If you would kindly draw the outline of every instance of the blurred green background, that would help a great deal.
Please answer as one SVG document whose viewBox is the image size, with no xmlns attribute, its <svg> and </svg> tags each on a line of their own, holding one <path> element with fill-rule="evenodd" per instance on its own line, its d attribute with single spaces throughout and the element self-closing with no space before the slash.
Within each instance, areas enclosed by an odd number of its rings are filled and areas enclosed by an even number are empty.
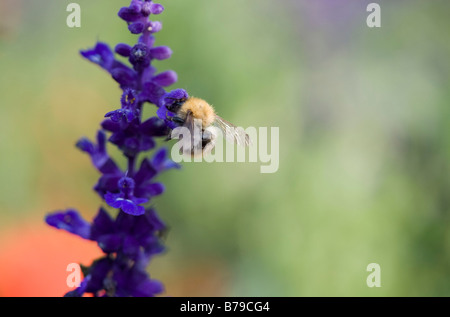
<svg viewBox="0 0 450 317">
<path fill-rule="evenodd" d="M 154 259 L 148 271 L 164 283 L 170 296 L 450 296 L 450 121 L 449 58 L 450 2 L 443 1 L 375 1 L 381 5 L 381 28 L 368 28 L 366 6 L 373 1 L 241 0 L 216 1 L 204 0 L 160 0 L 167 10 L 155 18 L 163 23 L 163 30 L 156 35 L 156 45 L 169 45 L 174 52 L 171 59 L 154 63 L 158 70 L 174 69 L 180 79 L 172 88 L 181 88 L 212 103 L 221 116 L 240 126 L 280 127 L 280 166 L 275 174 L 260 174 L 260 163 L 185 163 L 182 169 L 169 171 L 160 177 L 168 190 L 154 201 L 161 218 L 171 227 L 166 241 L 167 253 Z M 113 45 L 119 42 L 134 43 L 137 39 L 117 16 L 118 9 L 129 4 L 126 0 L 78 0 L 82 10 L 81 28 L 67 28 L 66 23 L 68 1 L 1 0 L 0 8 L 0 232 L 10 232 L 26 223 L 44 227 L 43 218 L 47 212 L 73 207 L 91 220 L 101 201 L 91 189 L 99 175 L 91 165 L 89 158 L 73 146 L 81 135 L 93 138 L 104 114 L 119 107 L 120 89 L 107 73 L 80 57 L 78 51 L 93 46 L 97 39 Z M 368 264 L 373 262 L 381 265 L 381 288 L 369 288 L 366 283 Z M 0 249 L 14 246 L 14 239 L 3 238 Z M 109 149 L 121 164 L 125 163 L 115 148 Z M 148 104 L 146 115 L 153 115 L 156 109 Z M 9 260 L 2 257 L 3 269 L 4 274 Z M 7 287 L 3 287 L 0 295 L 9 295 Z"/>
</svg>

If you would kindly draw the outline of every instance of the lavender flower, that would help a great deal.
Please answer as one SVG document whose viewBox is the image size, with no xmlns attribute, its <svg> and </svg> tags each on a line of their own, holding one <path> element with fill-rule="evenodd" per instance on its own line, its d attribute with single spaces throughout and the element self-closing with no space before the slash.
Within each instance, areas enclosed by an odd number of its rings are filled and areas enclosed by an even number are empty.
<svg viewBox="0 0 450 317">
<path fill-rule="evenodd" d="M 164 7 L 149 0 L 132 0 L 129 6 L 121 8 L 118 13 L 119 17 L 126 21 L 130 32 L 140 35 L 137 43 L 133 46 L 123 43 L 117 44 L 113 51 L 107 43 L 98 42 L 93 48 L 79 52 L 82 56 L 107 71 L 123 91 L 119 108 L 106 113 L 95 142 L 83 137 L 75 144 L 79 149 L 89 155 L 94 166 L 101 174 L 94 188 L 107 206 L 118 209 L 117 217 L 113 219 L 104 207 L 100 207 L 92 223 L 84 220 L 76 210 L 57 211 L 46 216 L 46 222 L 51 226 L 62 229 L 86 239 L 96 241 L 105 255 L 88 266 L 82 266 L 84 278 L 79 287 L 65 295 L 68 296 L 81 296 L 87 292 L 97 296 L 153 296 L 164 291 L 161 283 L 150 278 L 145 270 L 152 256 L 161 253 L 164 249 L 160 238 L 166 227 L 153 208 L 146 207 L 153 197 L 163 193 L 164 185 L 154 180 L 162 171 L 180 167 L 167 157 L 167 151 L 164 147 L 156 150 L 152 158 L 143 157 L 138 168 L 138 155 L 156 148 L 155 138 L 166 136 L 173 127 L 166 106 L 189 96 L 182 88 L 166 93 L 164 88 L 176 82 L 177 76 L 174 71 L 157 72 L 152 65 L 153 60 L 163 60 L 171 57 L 172 51 L 166 46 L 154 47 L 154 34 L 162 29 L 161 22 L 148 20 L 151 14 L 156 15 L 163 12 Z M 123 171 L 107 153 L 107 141 L 118 147 L 127 160 L 127 169 Z M 142 107 L 147 101 L 158 107 L 157 116 L 142 120 Z M 128 58 L 129 65 L 116 60 L 115 54 Z"/>
</svg>

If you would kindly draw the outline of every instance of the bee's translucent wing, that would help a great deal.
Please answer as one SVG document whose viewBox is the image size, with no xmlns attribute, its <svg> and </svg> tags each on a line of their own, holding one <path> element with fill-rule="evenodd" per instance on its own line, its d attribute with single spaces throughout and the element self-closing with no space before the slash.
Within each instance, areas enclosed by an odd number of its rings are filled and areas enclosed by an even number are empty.
<svg viewBox="0 0 450 317">
<path fill-rule="evenodd" d="M 217 115 L 215 117 L 215 125 L 222 131 L 226 138 L 229 142 L 236 143 L 241 146 L 248 146 L 252 144 L 251 140 L 249 136 L 244 130 L 244 129 L 240 127 L 236 127 L 236 126 Z"/>
</svg>

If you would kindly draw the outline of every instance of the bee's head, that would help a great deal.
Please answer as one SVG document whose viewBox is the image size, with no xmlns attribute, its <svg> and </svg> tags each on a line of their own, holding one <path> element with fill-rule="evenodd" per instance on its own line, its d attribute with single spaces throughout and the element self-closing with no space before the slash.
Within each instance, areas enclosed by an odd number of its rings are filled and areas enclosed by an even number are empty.
<svg viewBox="0 0 450 317">
<path fill-rule="evenodd" d="M 182 106 L 183 104 L 186 100 L 185 98 L 181 99 L 177 99 L 171 98 L 173 102 L 170 103 L 166 105 L 166 109 L 171 112 L 176 113 L 177 113 Z"/>
</svg>

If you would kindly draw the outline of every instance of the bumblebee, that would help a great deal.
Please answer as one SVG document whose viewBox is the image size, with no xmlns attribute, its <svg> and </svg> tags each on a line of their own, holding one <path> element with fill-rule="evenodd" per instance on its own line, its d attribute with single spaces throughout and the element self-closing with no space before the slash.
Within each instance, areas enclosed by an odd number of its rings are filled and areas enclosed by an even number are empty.
<svg viewBox="0 0 450 317">
<path fill-rule="evenodd" d="M 175 114 L 170 119 L 179 126 L 187 128 L 191 135 L 190 142 L 183 148 L 183 152 L 193 156 L 197 153 L 204 155 L 209 154 L 214 147 L 217 135 L 213 127 L 219 128 L 226 138 L 229 141 L 245 147 L 251 145 L 251 140 L 247 133 L 242 129 L 227 121 L 216 114 L 214 109 L 209 103 L 202 99 L 194 97 L 190 97 L 185 99 L 173 99 L 174 102 L 166 106 L 167 110 Z M 201 132 L 200 137 L 196 130 Z"/>
</svg>

